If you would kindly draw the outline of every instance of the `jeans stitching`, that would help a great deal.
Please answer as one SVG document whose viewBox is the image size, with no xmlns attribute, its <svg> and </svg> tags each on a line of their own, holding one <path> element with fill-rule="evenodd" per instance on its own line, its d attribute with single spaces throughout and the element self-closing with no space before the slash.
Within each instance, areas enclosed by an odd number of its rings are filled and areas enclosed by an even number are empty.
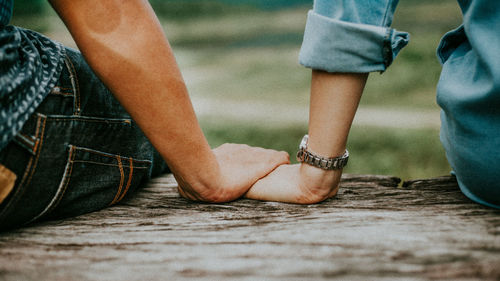
<svg viewBox="0 0 500 281">
<path fill-rule="evenodd" d="M 115 155 L 108 155 L 104 153 L 99 152 L 99 151 L 83 148 L 82 147 L 78 147 L 79 150 L 82 150 L 87 152 L 92 153 L 103 156 L 110 158 L 116 158 L 117 156 Z M 140 160 L 134 159 L 135 162 L 151 164 L 152 162 L 148 160 Z M 119 157 L 127 159 L 130 157 L 125 157 L 119 156 Z M 76 160 L 79 161 L 81 160 Z M 120 165 L 115 165 L 118 166 Z"/>
<path fill-rule="evenodd" d="M 78 78 L 76 74 L 76 71 L 72 62 L 70 58 L 67 56 L 65 60 L 67 68 L 70 73 L 70 78 L 74 93 L 75 99 L 75 103 L 74 101 L 75 106 L 74 111 L 74 115 L 80 115 L 81 108 L 79 107 L 81 106 L 80 99 L 79 85 Z"/>
<path fill-rule="evenodd" d="M 35 162 L 33 167 L 33 171 L 30 176 L 26 184 L 27 185 L 29 185 L 34 174 L 34 172 L 37 166 L 38 161 L 41 151 L 43 143 L 44 138 L 44 134 L 46 122 L 46 119 L 39 115 L 39 118 L 43 118 L 42 128 L 40 136 L 40 141 L 37 141 L 37 143 L 35 149 L 36 157 Z"/>
<path fill-rule="evenodd" d="M 92 164 L 103 165 L 117 167 L 119 166 L 115 164 L 110 164 L 93 161 L 78 160 L 74 160 L 75 163 L 87 163 Z M 150 167 L 137 166 L 133 166 L 134 169 L 147 169 Z M 122 166 L 125 168 L 130 168 L 130 166 L 124 165 Z M 139 161 L 134 159 L 133 161 Z"/>
<path fill-rule="evenodd" d="M 124 181 L 124 173 L 122 163 L 119 155 L 117 155 L 116 158 L 119 166 L 120 176 L 120 183 L 116 194 L 114 198 L 109 205 L 113 205 L 114 204 L 118 201 L 119 196 L 122 190 Z"/>
<path fill-rule="evenodd" d="M 133 160 L 134 159 L 130 158 L 130 165 L 129 169 L 130 169 L 128 180 L 125 189 L 119 198 L 117 202 L 120 202 L 124 197 L 128 191 L 130 187 L 132 181 L 133 175 L 134 166 L 133 165 Z"/>
<path fill-rule="evenodd" d="M 36 220 L 55 209 L 61 200 L 66 190 L 70 180 L 72 172 L 73 166 L 73 161 L 75 153 L 74 152 L 74 146 L 70 145 L 70 149 L 67 163 L 64 174 L 58 189 L 57 189 L 56 193 L 50 202 L 43 211 L 26 223 L 30 223 Z"/>
<path fill-rule="evenodd" d="M 385 66 L 385 68 L 389 67 L 393 60 L 392 46 L 391 41 L 393 30 L 390 28 L 386 28 L 386 33 L 383 42 L 382 52 L 383 62 Z"/>
<path fill-rule="evenodd" d="M 389 14 L 391 11 L 393 0 L 389 0 L 387 3 L 386 8 L 385 6 L 385 11 L 384 16 L 382 20 L 382 26 L 386 27 L 387 23 L 387 20 L 389 16 Z"/>
<path fill-rule="evenodd" d="M 34 146 L 33 151 L 36 153 L 38 145 L 39 145 L 39 134 L 41 125 L 40 124 L 42 116 L 41 114 L 37 114 L 37 121 L 35 129 L 35 136 L 36 140 Z"/>
<path fill-rule="evenodd" d="M 37 139 L 35 142 L 34 149 L 33 147 L 33 151 L 36 155 L 39 146 L 40 144 L 40 139 Z"/>
<path fill-rule="evenodd" d="M 77 117 L 73 116 L 74 117 L 68 117 L 64 118 L 60 117 L 49 117 L 51 116 L 47 117 L 49 120 L 70 122 L 73 121 L 93 122 L 102 123 L 108 123 L 119 124 L 121 123 L 129 125 L 132 123 L 129 119 L 122 119 L 118 120 L 108 119 L 103 120 L 95 119 L 89 119 Z"/>
<path fill-rule="evenodd" d="M 72 97 L 74 96 L 73 93 L 67 92 L 51 92 L 50 95 L 57 95 L 67 97 Z"/>
<path fill-rule="evenodd" d="M 29 136 L 20 132 L 18 134 L 25 138 L 29 140 L 32 140 L 34 143 L 36 140 L 37 139 L 31 136 Z"/>
<path fill-rule="evenodd" d="M 16 135 L 15 140 L 20 143 L 17 143 L 23 146 L 27 149 L 33 154 L 34 150 L 34 146 L 36 145 L 36 140 L 33 141 L 33 143 L 29 142 L 29 139 L 25 136 L 21 134 L 18 133 L 18 135 Z"/>
<path fill-rule="evenodd" d="M 67 118 L 69 119 L 63 118 L 49 118 L 50 120 L 61 121 L 81 121 L 90 122 L 107 123 L 115 123 L 120 124 L 118 123 L 123 123 L 127 124 L 126 120 L 115 121 L 109 120 L 91 120 L 93 119 L 88 120 L 75 118 Z"/>
</svg>

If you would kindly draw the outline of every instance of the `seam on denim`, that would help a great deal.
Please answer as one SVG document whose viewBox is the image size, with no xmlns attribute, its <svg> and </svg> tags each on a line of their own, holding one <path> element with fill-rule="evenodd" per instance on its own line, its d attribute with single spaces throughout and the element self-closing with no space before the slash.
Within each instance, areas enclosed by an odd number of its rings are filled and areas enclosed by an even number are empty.
<svg viewBox="0 0 500 281">
<path fill-rule="evenodd" d="M 74 96 L 73 90 L 72 88 L 64 87 L 57 85 L 56 85 L 50 90 L 49 95 L 56 95 L 60 94 Z"/>
<path fill-rule="evenodd" d="M 386 28 L 386 33 L 384 37 L 382 49 L 382 53 L 383 65 L 384 63 L 386 69 L 389 67 L 392 62 L 393 58 L 392 49 L 392 44 L 391 39 L 393 30 L 391 28 L 387 27 Z"/>
<path fill-rule="evenodd" d="M 34 146 L 33 152 L 36 154 L 39 146 L 40 144 L 40 139 L 37 139 Z"/>
<path fill-rule="evenodd" d="M 74 96 L 73 93 L 61 92 L 51 92 L 50 95 L 62 96 L 67 97 L 72 97 Z"/>
<path fill-rule="evenodd" d="M 112 158 L 116 158 L 117 156 L 118 155 L 109 154 L 91 149 L 80 147 L 75 147 L 79 150 L 82 150 L 87 152 L 96 154 L 107 157 Z M 143 160 L 133 159 L 133 161 L 141 163 L 145 163 L 150 164 L 153 162 L 149 160 Z M 129 157 L 119 156 L 119 157 L 127 159 L 131 158 Z M 117 166 L 119 165 L 114 165 Z"/>
<path fill-rule="evenodd" d="M 131 120 L 129 119 L 110 119 L 97 117 L 79 116 L 69 116 L 65 117 L 56 115 L 52 115 L 51 117 L 50 115 L 46 117 L 50 120 L 70 122 L 71 121 L 95 122 L 102 123 L 125 124 L 130 126 L 131 124 Z"/>
<path fill-rule="evenodd" d="M 117 164 L 113 164 L 103 163 L 95 161 L 78 160 L 74 160 L 75 163 L 86 163 L 100 165 L 116 167 L 118 167 L 118 165 Z M 138 166 L 133 166 L 134 169 L 147 169 L 150 167 Z M 130 168 L 130 166 L 128 165 L 122 165 L 122 167 L 126 168 Z M 136 161 L 135 158 L 134 161 Z"/>
<path fill-rule="evenodd" d="M 33 149 L 34 153 L 37 153 L 38 148 L 40 144 L 40 138 L 38 136 L 40 131 L 41 123 L 41 119 L 43 118 L 45 122 L 46 118 L 45 119 L 43 115 L 37 113 L 37 122 L 35 132 L 35 136 L 37 140 L 36 141 Z"/>
<path fill-rule="evenodd" d="M 32 222 L 38 219 L 55 209 L 59 203 L 63 196 L 66 190 L 70 180 L 72 172 L 73 165 L 74 151 L 74 146 L 70 145 L 70 149 L 68 159 L 63 177 L 59 186 L 54 196 L 51 201 L 46 207 L 43 211 L 26 223 Z"/>
<path fill-rule="evenodd" d="M 32 154 L 34 155 L 34 147 L 36 144 L 36 140 L 32 141 L 24 136 L 24 135 L 18 133 L 15 137 L 14 140 L 17 144 L 21 146 L 27 150 Z"/>
<path fill-rule="evenodd" d="M 33 149 L 33 147 L 31 147 L 20 141 L 20 139 L 16 138 L 14 138 L 13 141 L 13 143 L 17 144 L 19 146 L 25 150 L 27 150 L 25 151 L 33 156 L 37 155 L 36 154 Z"/>
<path fill-rule="evenodd" d="M 128 179 L 127 184 L 123 192 L 119 198 L 117 202 L 120 202 L 124 197 L 128 191 L 130 187 L 132 181 L 133 175 L 134 166 L 133 165 L 133 159 L 131 158 L 129 159 L 130 165 L 129 170 L 129 175 Z"/>
<path fill-rule="evenodd" d="M 29 135 L 24 134 L 21 132 L 18 133 L 18 134 L 23 137 L 30 141 L 32 141 L 34 143 L 36 140 L 36 138 L 32 136 L 27 136 Z"/>
<path fill-rule="evenodd" d="M 390 7 L 392 7 L 392 4 L 393 0 L 388 0 L 387 3 L 386 8 L 385 6 L 385 11 L 384 16 L 382 20 L 382 26 L 387 27 L 386 25 L 387 23 L 388 15 L 390 11 Z"/>
<path fill-rule="evenodd" d="M 124 181 L 124 173 L 122 163 L 119 155 L 117 155 L 116 158 L 119 166 L 120 176 L 120 183 L 116 194 L 114 198 L 109 205 L 112 205 L 116 203 L 117 202 L 122 190 Z"/>
<path fill-rule="evenodd" d="M 393 59 L 392 54 L 392 45 L 391 40 L 392 30 L 389 25 L 388 27 L 387 24 L 387 20 L 389 17 L 389 13 L 391 12 L 392 4 L 394 0 L 388 0 L 386 5 L 385 10 L 384 16 L 382 20 L 382 26 L 386 28 L 386 33 L 384 37 L 382 49 L 382 56 L 383 62 L 385 69 L 379 72 L 381 73 L 385 72 L 385 70 L 389 67 L 392 62 Z"/>
<path fill-rule="evenodd" d="M 74 115 L 79 115 L 81 110 L 80 107 L 80 96 L 78 79 L 76 73 L 76 69 L 75 71 L 74 65 L 71 60 L 67 55 L 65 61 L 65 62 L 69 72 L 70 72 L 70 79 L 73 89 L 75 98 L 74 103 Z"/>
<path fill-rule="evenodd" d="M 75 118 L 50 118 L 50 120 L 61 121 L 81 121 L 90 122 L 107 123 L 123 123 L 127 124 L 126 120 L 122 121 L 102 120 L 83 119 Z"/>
<path fill-rule="evenodd" d="M 75 108 L 74 109 L 74 114 L 79 116 L 80 112 L 80 98 L 79 83 L 74 65 L 70 58 L 67 55 L 68 69 L 70 73 L 70 80 L 73 88 L 74 96 L 75 100 L 74 101 Z"/>
<path fill-rule="evenodd" d="M 58 86 L 54 86 L 57 87 L 62 90 L 70 91 L 74 90 L 71 88 Z"/>
<path fill-rule="evenodd" d="M 39 134 L 41 125 L 41 121 L 40 121 L 42 117 L 42 115 L 37 113 L 37 122 L 35 128 L 35 138 L 38 139 Z M 36 151 L 37 144 L 35 142 L 34 151 Z"/>
<path fill-rule="evenodd" d="M 40 144 L 40 148 L 37 153 L 36 148 L 34 151 L 37 155 L 31 156 L 24 173 L 20 183 L 16 188 L 16 190 L 12 196 L 12 198 L 0 213 L 0 222 L 4 222 L 2 221 L 6 218 L 2 218 L 12 205 L 15 205 L 26 191 L 25 186 L 28 186 L 36 169 L 37 164 L 41 150 L 41 146 L 43 142 L 43 138 L 45 126 L 45 122 L 46 120 L 42 114 L 38 114 L 37 127 L 36 126 L 35 136 L 38 140 L 38 135 L 40 132 L 40 143 L 37 139 L 37 144 L 34 146 L 38 147 L 39 142 Z M 41 132 L 39 131 L 41 119 L 43 119 L 44 124 Z"/>
<path fill-rule="evenodd" d="M 42 127 L 40 135 L 40 139 L 39 143 L 37 140 L 37 145 L 35 150 L 36 154 L 36 157 L 33 169 L 33 171 L 30 176 L 28 180 L 27 185 L 30 183 L 37 165 L 38 161 L 41 151 L 43 143 L 44 138 L 44 134 L 46 122 L 46 118 L 44 118 L 41 116 L 39 117 L 42 119 L 43 119 Z"/>
</svg>

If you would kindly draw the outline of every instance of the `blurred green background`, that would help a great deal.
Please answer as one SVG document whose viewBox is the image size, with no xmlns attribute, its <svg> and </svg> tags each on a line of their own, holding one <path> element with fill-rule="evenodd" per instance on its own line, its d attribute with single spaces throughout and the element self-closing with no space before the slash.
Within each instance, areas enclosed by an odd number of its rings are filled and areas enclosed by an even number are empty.
<svg viewBox="0 0 500 281">
<path fill-rule="evenodd" d="M 294 156 L 301 137 L 307 130 L 310 71 L 297 63 L 307 12 L 312 6 L 312 1 L 296 0 L 150 0 L 151 4 L 157 13 L 173 48 L 187 84 L 202 127 L 211 145 L 216 146 L 226 142 L 244 143 L 287 151 Z M 391 67 L 383 74 L 375 73 L 371 75 L 349 138 L 348 147 L 351 153 L 351 160 L 345 172 L 395 175 L 406 179 L 438 176 L 449 173 L 450 169 L 439 141 L 439 109 L 435 102 L 435 86 L 439 78 L 440 66 L 436 59 L 435 50 L 441 36 L 447 31 L 459 25 L 462 18 L 455 0 L 402 0 L 398 7 L 393 25 L 396 29 L 411 32 L 411 42 L 400 54 Z M 76 47 L 62 23 L 44 0 L 16 0 L 13 24 L 36 30 L 67 45 Z"/>
</svg>

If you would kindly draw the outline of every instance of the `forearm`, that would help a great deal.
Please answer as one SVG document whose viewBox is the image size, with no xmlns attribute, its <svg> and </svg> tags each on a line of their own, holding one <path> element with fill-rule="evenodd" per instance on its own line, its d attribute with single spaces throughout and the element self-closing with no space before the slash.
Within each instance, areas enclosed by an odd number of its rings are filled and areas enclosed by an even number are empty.
<svg viewBox="0 0 500 281">
<path fill-rule="evenodd" d="M 309 115 L 309 138 L 308 149 L 318 155 L 329 158 L 340 156 L 345 152 L 349 132 L 368 76 L 366 73 L 357 74 L 351 73 L 330 73 L 313 70 L 311 86 L 310 108 Z M 313 197 L 317 197 L 325 199 L 336 194 L 342 170 L 335 170 L 327 171 L 305 164 L 301 164 L 300 174 L 303 179 L 303 190 L 312 193 Z"/>
<path fill-rule="evenodd" d="M 309 137 L 308 150 L 324 157 L 333 157 L 340 156 L 344 153 L 350 128 L 365 85 L 368 74 L 330 73 L 313 70 L 311 88 L 309 120 Z M 270 175 L 253 186 L 246 195 L 247 198 L 263 200 L 282 201 L 294 203 L 313 203 L 321 201 L 336 194 L 342 170 L 331 170 L 327 171 L 305 164 L 299 166 L 280 167 Z"/>
<path fill-rule="evenodd" d="M 168 42 L 155 15 L 147 1 L 133 0 L 122 1 L 76 0 L 53 0 L 50 2 L 66 24 L 82 53 L 91 67 L 130 114 L 163 157 L 177 177 L 191 185 L 205 188 L 218 186 L 217 182 L 208 184 L 207 180 L 219 179 L 217 162 L 198 124 L 182 77 Z"/>
<path fill-rule="evenodd" d="M 330 73 L 314 70 L 312 75 L 310 105 L 309 118 L 309 141 L 308 148 L 312 151 L 320 155 L 327 157 L 332 157 L 342 155 L 345 150 L 349 131 L 359 103 L 366 81 L 368 74 L 340 73 Z"/>
</svg>

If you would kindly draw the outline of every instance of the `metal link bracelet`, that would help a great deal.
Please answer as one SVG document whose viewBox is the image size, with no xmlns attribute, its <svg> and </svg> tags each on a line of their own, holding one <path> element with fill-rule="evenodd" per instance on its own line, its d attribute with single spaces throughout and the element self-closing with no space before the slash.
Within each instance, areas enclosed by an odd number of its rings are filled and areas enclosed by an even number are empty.
<svg viewBox="0 0 500 281">
<path fill-rule="evenodd" d="M 299 146 L 299 150 L 297 153 L 297 161 L 304 163 L 326 170 L 332 170 L 341 169 L 347 165 L 349 154 L 348 150 L 346 149 L 344 154 L 341 156 L 330 158 L 320 156 L 313 153 L 307 150 L 308 138 L 307 133 L 303 138 Z"/>
</svg>

